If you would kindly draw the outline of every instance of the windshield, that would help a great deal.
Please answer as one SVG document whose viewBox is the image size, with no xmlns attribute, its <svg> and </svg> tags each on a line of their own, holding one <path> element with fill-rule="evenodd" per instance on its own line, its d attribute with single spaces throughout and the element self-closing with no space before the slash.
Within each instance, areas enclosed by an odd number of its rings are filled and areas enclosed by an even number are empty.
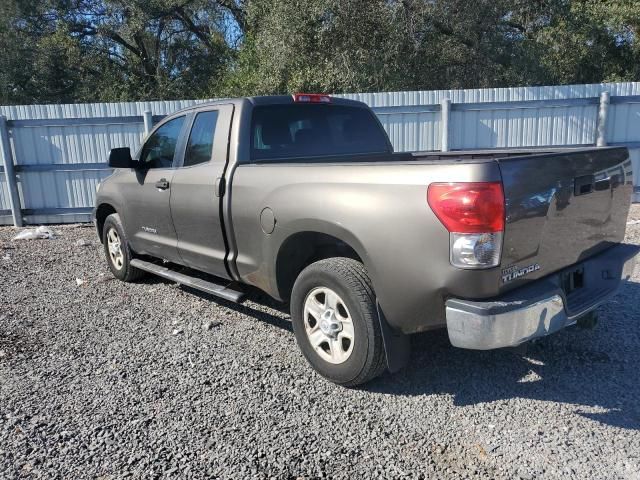
<svg viewBox="0 0 640 480">
<path fill-rule="evenodd" d="M 254 108 L 252 122 L 252 157 L 253 161 L 268 160 L 275 160 L 294 157 L 307 157 L 375 153 L 389 153 L 390 149 L 386 135 L 372 112 L 364 108 L 336 105 L 295 104 L 291 105 L 278 105 L 258 106 Z"/>
</svg>

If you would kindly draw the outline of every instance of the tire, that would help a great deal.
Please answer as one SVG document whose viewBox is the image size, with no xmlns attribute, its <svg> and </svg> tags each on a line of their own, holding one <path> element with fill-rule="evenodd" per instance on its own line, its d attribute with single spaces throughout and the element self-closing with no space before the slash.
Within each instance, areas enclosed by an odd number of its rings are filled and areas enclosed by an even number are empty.
<svg viewBox="0 0 640 480">
<path fill-rule="evenodd" d="M 365 383 L 382 374 L 386 367 L 384 346 L 377 313 L 375 296 L 370 280 L 364 267 L 360 262 L 349 258 L 338 257 L 322 260 L 310 265 L 301 272 L 294 285 L 291 297 L 291 317 L 297 342 L 305 358 L 318 373 L 332 382 L 344 386 L 355 386 Z"/>
<path fill-rule="evenodd" d="M 126 282 L 133 282 L 143 277 L 145 272 L 136 268 L 131 266 L 130 262 L 134 257 L 119 216 L 116 212 L 108 216 L 105 221 L 102 232 L 102 237 L 105 254 L 109 268 L 114 276 L 120 280 Z M 116 243 L 119 244 L 119 254 L 116 250 Z"/>
</svg>

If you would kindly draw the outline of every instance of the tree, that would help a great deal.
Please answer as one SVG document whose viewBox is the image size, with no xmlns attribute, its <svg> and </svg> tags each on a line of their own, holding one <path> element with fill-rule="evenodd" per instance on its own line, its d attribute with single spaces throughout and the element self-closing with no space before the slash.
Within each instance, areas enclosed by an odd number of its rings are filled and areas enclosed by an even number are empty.
<svg viewBox="0 0 640 480">
<path fill-rule="evenodd" d="M 589 83 L 607 81 L 637 80 L 639 76 L 640 45 L 638 41 L 638 15 L 640 15 L 640 4 L 636 1 L 619 1 L 603 2 L 594 0 L 562 1 L 554 14 L 546 23 L 527 39 L 527 47 L 539 53 L 539 60 L 545 74 L 541 81 L 548 83 Z"/>
<path fill-rule="evenodd" d="M 81 101 L 173 98 L 185 95 L 202 96 L 221 77 L 233 53 L 225 38 L 228 16 L 234 14 L 220 3 L 204 0 L 149 0 L 145 1 L 95 0 L 50 0 L 43 2 L 33 2 L 29 0 L 14 0 L 13 9 L 3 13 L 13 13 L 10 32 L 14 36 L 13 43 L 27 42 L 34 67 L 23 83 L 24 98 L 37 91 L 44 99 Z M 49 82 L 62 82 L 57 88 L 47 88 Z"/>
<path fill-rule="evenodd" d="M 640 8 L 638 0 L 616 0 L 609 2 L 594 0 L 475 0 L 420 0 L 362 1 L 312 0 L 304 2 L 291 2 L 283 0 L 255 0 L 248 5 L 246 27 L 248 33 L 225 84 L 228 94 L 289 92 L 296 90 L 314 90 L 330 92 L 488 87 L 640 79 L 638 19 Z"/>
<path fill-rule="evenodd" d="M 385 1 L 345 0 L 326 0 L 303 2 L 292 2 L 285 0 L 255 1 L 248 6 L 246 26 L 247 35 L 238 55 L 238 59 L 227 81 L 228 93 L 235 94 L 243 92 L 248 88 L 257 93 L 288 92 L 295 90 L 330 91 L 381 90 L 397 83 L 397 50 L 402 42 L 395 18 L 402 13 L 400 8 Z"/>
<path fill-rule="evenodd" d="M 488 87 L 640 80 L 640 0 L 449 0 L 7 0 L 0 3 L 0 99 L 3 103 L 72 102 L 183 98 L 280 93 L 299 91 L 346 92 Z"/>
<path fill-rule="evenodd" d="M 476 87 L 533 83 L 545 75 L 532 52 L 523 47 L 527 36 L 543 23 L 540 18 L 552 16 L 552 9 L 547 2 L 518 2 L 511 0 L 479 0 L 473 3 L 462 0 L 372 0 L 313 0 L 305 2 L 292 2 L 284 0 L 255 0 L 248 5 L 246 17 L 246 40 L 240 49 L 237 62 L 226 82 L 226 93 L 237 94 L 248 91 L 266 93 L 300 90 L 314 90 L 335 92 Z"/>
</svg>

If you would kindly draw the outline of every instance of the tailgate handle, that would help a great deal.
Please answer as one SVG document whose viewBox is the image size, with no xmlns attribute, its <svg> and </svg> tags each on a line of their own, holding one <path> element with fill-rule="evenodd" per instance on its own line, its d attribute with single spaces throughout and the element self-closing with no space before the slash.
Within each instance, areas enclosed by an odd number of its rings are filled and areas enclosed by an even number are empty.
<svg viewBox="0 0 640 480">
<path fill-rule="evenodd" d="M 585 175 L 587 176 L 576 177 L 574 180 L 574 196 L 578 196 L 588 194 L 592 192 L 594 188 L 595 178 L 593 175 Z"/>
</svg>

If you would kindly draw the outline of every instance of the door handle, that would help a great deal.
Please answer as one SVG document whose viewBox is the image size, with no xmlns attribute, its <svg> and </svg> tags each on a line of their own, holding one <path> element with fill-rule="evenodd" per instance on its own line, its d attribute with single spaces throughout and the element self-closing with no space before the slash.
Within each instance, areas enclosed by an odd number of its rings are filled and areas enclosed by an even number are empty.
<svg viewBox="0 0 640 480">
<path fill-rule="evenodd" d="M 225 193 L 225 183 L 224 178 L 220 177 L 218 177 L 215 182 L 215 193 L 216 197 L 222 197 Z"/>
<path fill-rule="evenodd" d="M 161 179 L 155 183 L 156 188 L 160 189 L 161 190 L 165 190 L 169 188 L 169 182 L 164 178 Z"/>
</svg>

